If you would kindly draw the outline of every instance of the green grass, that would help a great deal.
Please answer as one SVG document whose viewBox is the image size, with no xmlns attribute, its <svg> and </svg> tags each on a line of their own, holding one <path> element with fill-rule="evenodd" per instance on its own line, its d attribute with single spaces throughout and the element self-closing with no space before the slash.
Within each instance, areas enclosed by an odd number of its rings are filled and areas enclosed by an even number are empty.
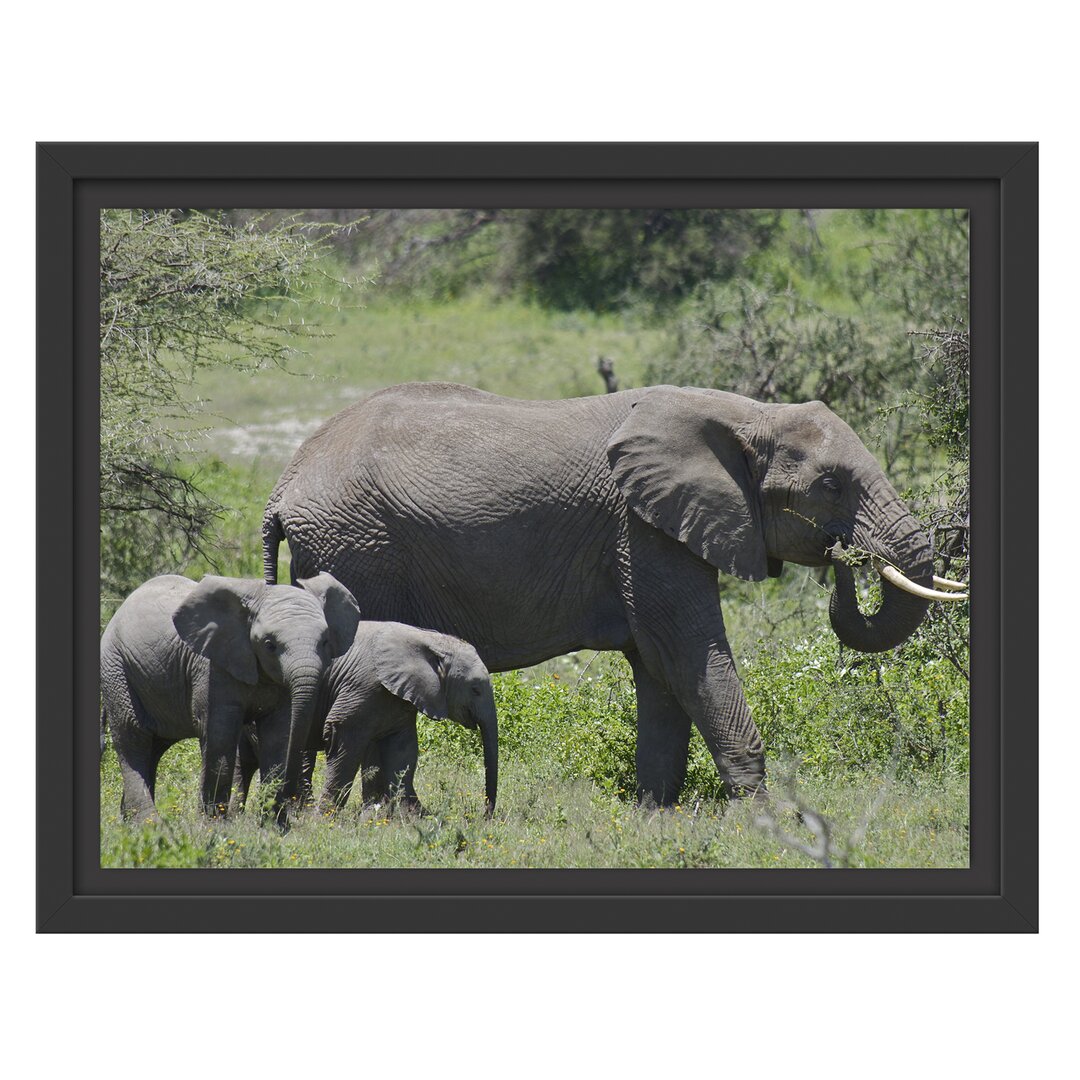
<svg viewBox="0 0 1080 1080">
<path fill-rule="evenodd" d="M 171 750 L 162 764 L 159 798 L 163 821 L 140 827 L 119 822 L 119 786 L 111 750 L 102 772 L 102 865 L 113 867 L 738 867 L 783 868 L 819 866 L 798 845 L 815 846 L 815 834 L 799 821 L 776 781 L 773 790 L 782 798 L 775 819 L 794 843 L 779 839 L 758 820 L 763 808 L 747 801 L 729 805 L 715 800 L 687 800 L 668 810 L 645 809 L 585 778 L 568 780 L 556 764 L 538 762 L 525 769 L 511 760 L 504 763 L 498 808 L 492 821 L 482 817 L 483 783 L 478 751 L 472 767 L 453 756 L 430 751 L 421 757 L 416 786 L 429 813 L 422 817 L 352 803 L 330 819 L 309 810 L 285 836 L 251 812 L 218 822 L 202 820 L 195 805 L 196 745 L 193 741 Z M 797 797 L 829 820 L 838 863 L 855 867 L 963 867 L 968 861 L 967 779 L 959 777 L 886 781 L 878 776 L 855 774 L 838 781 L 799 780 Z"/>
</svg>

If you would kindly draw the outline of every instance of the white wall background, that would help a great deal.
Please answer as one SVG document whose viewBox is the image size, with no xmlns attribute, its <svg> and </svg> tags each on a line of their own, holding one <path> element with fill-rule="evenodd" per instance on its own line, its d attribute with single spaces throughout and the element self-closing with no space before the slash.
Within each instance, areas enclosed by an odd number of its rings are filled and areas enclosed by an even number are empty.
<svg viewBox="0 0 1080 1080">
<path fill-rule="evenodd" d="M 1059 585 L 1044 590 L 1042 620 L 1042 934 L 1038 937 L 519 937 L 231 939 L 33 936 L 33 687 L 12 681 L 32 670 L 33 554 L 23 530 L 35 501 L 29 463 L 33 421 L 33 144 L 35 140 L 1041 140 L 1043 326 L 1041 471 L 1043 578 L 1073 569 L 1076 543 L 1054 543 L 1049 524 L 1077 516 L 1072 496 L 1056 489 L 1075 473 L 1075 425 L 1056 433 L 1078 391 L 1074 333 L 1076 226 L 1074 37 L 1058 24 L 1059 6 L 1032 0 L 1002 19 L 989 8 L 913 0 L 903 5 L 774 3 L 759 5 L 545 3 L 255 5 L 239 14 L 222 4 L 149 5 L 106 1 L 78 9 L 39 4 L 5 20 L 3 224 L 3 447 L 8 595 L 3 614 L 5 844 L 3 902 L 4 1059 L 46 1077 L 110 1068 L 157 1077 L 219 1075 L 225 1070 L 446 1075 L 703 1075 L 763 1069 L 772 1076 L 1004 1075 L 1045 1070 L 1072 1039 L 1076 1009 L 1054 972 L 1071 984 L 1075 866 L 1079 855 L 1070 762 L 1077 760 L 1076 706 L 1059 673 L 1075 668 L 1076 635 Z M 274 987 L 269 976 L 293 947 L 309 955 L 303 984 Z M 379 989 L 379 970 L 411 972 L 412 994 Z M 235 1001 L 224 996 L 238 971 L 250 976 Z"/>
</svg>

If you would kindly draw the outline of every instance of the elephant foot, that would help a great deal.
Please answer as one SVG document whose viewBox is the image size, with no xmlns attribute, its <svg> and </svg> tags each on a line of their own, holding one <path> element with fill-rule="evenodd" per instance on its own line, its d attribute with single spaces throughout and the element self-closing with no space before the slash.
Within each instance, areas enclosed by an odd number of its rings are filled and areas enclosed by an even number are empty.
<svg viewBox="0 0 1080 1080">
<path fill-rule="evenodd" d="M 275 823 L 282 834 L 287 833 L 304 808 L 303 802 L 297 798 L 291 798 L 278 804 L 273 811 L 273 816 Z"/>
<path fill-rule="evenodd" d="M 126 808 L 122 806 L 121 813 L 122 820 L 127 824 L 139 827 L 146 825 L 156 825 L 161 823 L 161 818 L 154 805 L 147 807 Z"/>
<path fill-rule="evenodd" d="M 761 741 L 755 728 L 750 736 L 724 746 L 711 746 L 712 756 L 729 799 L 753 798 L 766 792 L 766 780 L 765 757 Z"/>
<path fill-rule="evenodd" d="M 669 795 L 669 788 L 666 786 L 658 790 L 650 790 L 639 787 L 637 793 L 637 804 L 639 808 L 646 811 L 667 809 L 675 805 L 678 797 L 677 791 Z"/>
<path fill-rule="evenodd" d="M 427 810 L 416 796 L 406 796 L 391 799 L 388 809 L 392 815 L 406 817 L 423 817 L 430 816 Z"/>
<path fill-rule="evenodd" d="M 742 799 L 763 800 L 768 798 L 764 766 L 752 766 L 748 768 L 726 768 L 721 764 L 720 769 L 721 776 L 728 799 Z"/>
</svg>

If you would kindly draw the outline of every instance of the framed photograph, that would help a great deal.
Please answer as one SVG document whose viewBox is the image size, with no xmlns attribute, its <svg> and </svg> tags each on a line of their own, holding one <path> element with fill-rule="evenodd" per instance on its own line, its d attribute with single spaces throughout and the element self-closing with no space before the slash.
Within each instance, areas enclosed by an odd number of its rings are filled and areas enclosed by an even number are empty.
<svg viewBox="0 0 1080 1080">
<path fill-rule="evenodd" d="M 39 931 L 964 931 L 1033 932 L 1037 927 L 1036 516 L 1029 510 L 1037 409 L 1037 144 L 43 144 L 38 147 L 38 542 L 39 546 L 37 713 Z M 1022 545 L 1025 575 L 1003 574 Z"/>
</svg>

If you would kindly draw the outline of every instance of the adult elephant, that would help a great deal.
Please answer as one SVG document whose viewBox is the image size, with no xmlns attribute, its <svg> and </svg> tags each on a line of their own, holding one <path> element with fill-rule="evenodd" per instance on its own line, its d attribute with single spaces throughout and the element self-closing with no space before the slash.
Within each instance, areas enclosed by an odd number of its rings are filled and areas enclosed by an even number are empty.
<svg viewBox="0 0 1080 1080">
<path fill-rule="evenodd" d="M 294 580 L 327 570 L 353 591 L 366 618 L 394 620 L 447 632 L 472 643 L 490 671 L 512 670 L 579 648 L 623 651 L 633 668 L 638 705 L 637 771 L 638 797 L 669 805 L 685 779 L 691 723 L 701 732 L 730 793 L 743 795 L 764 787 L 764 752 L 737 676 L 718 600 L 716 570 L 753 581 L 780 574 L 784 562 L 835 567 L 837 583 L 830 610 L 833 628 L 845 645 L 864 651 L 884 651 L 904 641 L 919 626 L 931 598 L 957 598 L 934 590 L 931 544 L 854 432 L 821 402 L 792 405 L 767 404 L 719 391 L 662 386 L 562 401 L 516 401 L 455 384 L 422 383 L 397 386 L 372 395 L 329 420 L 300 447 L 269 498 L 263 522 L 265 580 L 274 582 L 279 542 L 288 539 Z M 868 551 L 884 576 L 882 607 L 869 617 L 858 608 L 852 572 L 836 555 L 839 545 Z"/>
</svg>

